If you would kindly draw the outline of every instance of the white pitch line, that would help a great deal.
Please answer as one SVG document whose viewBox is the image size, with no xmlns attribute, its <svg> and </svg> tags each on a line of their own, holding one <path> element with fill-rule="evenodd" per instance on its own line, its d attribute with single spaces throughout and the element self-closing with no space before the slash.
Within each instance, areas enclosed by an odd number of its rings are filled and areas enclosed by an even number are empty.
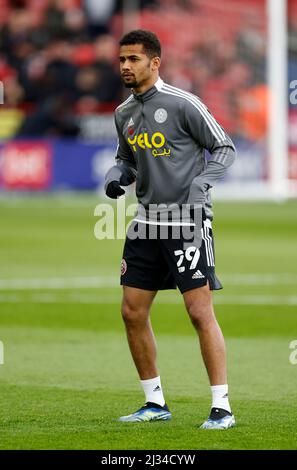
<svg viewBox="0 0 297 470">
<path fill-rule="evenodd" d="M 20 290 L 57 289 L 88 288 L 114 288 L 119 287 L 119 276 L 113 275 L 82 277 L 63 277 L 41 278 L 15 279 L 0 279 L 0 290 Z M 278 274 L 269 274 L 249 273 L 245 274 L 239 273 L 235 273 L 231 274 L 219 274 L 219 278 L 222 280 L 223 284 L 230 285 L 237 285 L 250 286 L 257 285 L 261 286 L 268 285 L 278 285 L 297 284 L 297 275 L 288 273 Z"/>
<path fill-rule="evenodd" d="M 117 287 L 119 283 L 117 276 L 99 276 L 97 277 L 74 277 L 70 278 L 64 277 L 51 278 L 21 279 L 4 279 L 0 280 L 0 290 L 24 290 L 47 289 L 60 289 L 83 288 L 96 288 Z"/>
<path fill-rule="evenodd" d="M 234 274 L 223 274 L 218 277 L 222 277 L 223 281 L 231 285 L 263 285 L 286 284 L 297 284 L 297 273 L 277 273 L 279 274 L 271 273 L 266 273 L 262 274 L 256 273 L 236 273 Z"/>
<path fill-rule="evenodd" d="M 0 294 L 0 303 L 32 303 L 55 304 L 119 304 L 121 299 L 120 293 L 115 295 L 107 294 L 98 295 L 94 294 L 71 294 L 67 295 L 47 294 L 32 294 L 28 295 L 16 294 Z M 214 303 L 217 305 L 258 305 L 297 306 L 297 296 L 257 295 L 226 295 L 219 293 L 214 296 Z M 178 304 L 183 305 L 183 300 L 181 295 L 178 296 L 174 294 L 161 295 L 156 297 L 155 302 L 157 304 Z"/>
</svg>

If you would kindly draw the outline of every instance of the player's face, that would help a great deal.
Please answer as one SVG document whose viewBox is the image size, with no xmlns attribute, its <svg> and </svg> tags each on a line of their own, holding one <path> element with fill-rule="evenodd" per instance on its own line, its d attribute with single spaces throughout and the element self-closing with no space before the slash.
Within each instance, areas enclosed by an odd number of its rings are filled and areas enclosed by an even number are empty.
<svg viewBox="0 0 297 470">
<path fill-rule="evenodd" d="M 143 46 L 140 44 L 135 44 L 133 45 L 127 45 L 121 46 L 119 60 L 120 58 L 120 71 L 122 79 L 126 87 L 131 88 L 140 88 L 150 81 L 156 69 L 156 62 L 160 59 L 156 58 L 150 59 L 143 51 Z"/>
</svg>

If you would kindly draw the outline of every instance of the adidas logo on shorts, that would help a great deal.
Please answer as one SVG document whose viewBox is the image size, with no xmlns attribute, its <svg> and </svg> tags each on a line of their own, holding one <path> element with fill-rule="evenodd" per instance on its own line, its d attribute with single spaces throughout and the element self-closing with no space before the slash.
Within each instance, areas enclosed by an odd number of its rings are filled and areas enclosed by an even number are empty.
<svg viewBox="0 0 297 470">
<path fill-rule="evenodd" d="M 198 270 L 193 274 L 192 279 L 196 279 L 205 278 L 205 276 L 200 272 L 202 271 Z"/>
</svg>

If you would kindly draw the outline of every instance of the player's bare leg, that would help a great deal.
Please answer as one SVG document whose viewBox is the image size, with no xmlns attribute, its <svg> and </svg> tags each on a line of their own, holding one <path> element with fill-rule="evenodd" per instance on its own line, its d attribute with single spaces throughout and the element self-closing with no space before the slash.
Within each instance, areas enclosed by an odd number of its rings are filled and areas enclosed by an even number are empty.
<svg viewBox="0 0 297 470">
<path fill-rule="evenodd" d="M 165 402 L 157 367 L 157 350 L 156 343 L 150 320 L 150 308 L 157 291 L 149 291 L 131 287 L 123 286 L 122 315 L 125 325 L 130 350 L 141 381 L 146 399 L 146 405 L 136 412 L 126 416 L 121 416 L 120 421 L 131 422 L 159 420 L 167 420 L 171 419 L 171 414 Z"/>
<path fill-rule="evenodd" d="M 158 375 L 156 360 L 157 352 L 156 343 L 150 320 L 150 308 L 156 293 L 156 292 L 125 286 L 123 286 L 122 315 L 124 322 L 128 341 L 131 353 L 140 378 L 142 380 L 150 379 Z"/>
<path fill-rule="evenodd" d="M 208 285 L 188 291 L 183 294 L 186 307 L 193 325 L 197 332 L 199 337 L 201 353 L 208 375 L 211 387 L 213 397 L 210 418 L 201 426 L 205 428 L 224 429 L 234 426 L 235 422 L 234 418 L 231 412 L 228 396 L 226 352 L 224 337 L 215 316 L 212 301 L 212 294 Z"/>
<path fill-rule="evenodd" d="M 199 336 L 201 352 L 207 371 L 211 385 L 227 384 L 226 352 L 224 338 L 214 313 L 212 302 L 212 295 L 208 285 L 205 286 L 188 291 L 183 294 L 186 307 L 193 325 Z"/>
</svg>

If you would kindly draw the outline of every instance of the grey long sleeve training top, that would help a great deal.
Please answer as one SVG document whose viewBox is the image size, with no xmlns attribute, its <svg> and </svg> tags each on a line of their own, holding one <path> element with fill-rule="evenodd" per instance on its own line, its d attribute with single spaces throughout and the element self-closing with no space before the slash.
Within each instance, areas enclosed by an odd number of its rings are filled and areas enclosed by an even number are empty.
<svg viewBox="0 0 297 470">
<path fill-rule="evenodd" d="M 169 85 L 159 78 L 153 87 L 144 93 L 140 94 L 133 94 L 115 110 L 115 122 L 119 140 L 116 158 L 116 165 L 111 168 L 106 175 L 105 182 L 105 188 L 112 181 L 116 180 L 123 186 L 129 185 L 136 180 L 136 193 L 139 203 L 146 208 L 151 204 L 203 204 L 208 218 L 213 219 L 212 206 L 209 190 L 224 174 L 235 158 L 236 152 L 232 141 L 198 97 L 190 93 Z M 205 156 L 205 148 L 211 153 L 211 159 L 207 160 Z"/>
</svg>

